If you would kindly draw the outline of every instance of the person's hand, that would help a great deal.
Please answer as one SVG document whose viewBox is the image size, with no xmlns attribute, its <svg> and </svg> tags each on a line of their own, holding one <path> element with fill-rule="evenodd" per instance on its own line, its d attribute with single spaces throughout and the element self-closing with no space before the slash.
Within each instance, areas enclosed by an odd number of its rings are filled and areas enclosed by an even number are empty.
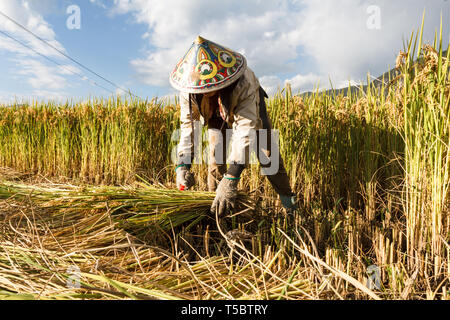
<svg viewBox="0 0 450 320">
<path fill-rule="evenodd" d="M 181 191 L 189 190 L 191 188 L 195 185 L 195 180 L 194 176 L 186 166 L 179 166 L 176 170 L 176 182 L 177 188 Z"/>
<path fill-rule="evenodd" d="M 225 176 L 220 182 L 216 191 L 216 196 L 211 207 L 211 213 L 214 214 L 217 212 L 219 216 L 221 216 L 230 211 L 234 209 L 235 205 L 236 198 L 238 193 L 237 186 L 239 182 L 239 178 L 231 178 Z"/>
</svg>

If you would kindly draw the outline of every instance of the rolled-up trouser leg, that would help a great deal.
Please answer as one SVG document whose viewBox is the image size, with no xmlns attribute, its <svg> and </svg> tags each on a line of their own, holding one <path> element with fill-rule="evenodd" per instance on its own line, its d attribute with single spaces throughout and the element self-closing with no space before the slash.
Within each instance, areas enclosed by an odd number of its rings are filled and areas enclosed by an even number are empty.
<svg viewBox="0 0 450 320">
<path fill-rule="evenodd" d="M 263 173 L 266 171 L 266 176 L 275 190 L 280 195 L 289 196 L 293 195 L 286 169 L 285 169 L 283 160 L 280 153 L 278 141 L 273 141 L 275 146 L 272 146 L 272 125 L 267 113 L 266 104 L 264 98 L 266 95 L 262 87 L 260 90 L 260 106 L 259 111 L 263 126 L 264 133 L 258 132 L 257 137 L 258 159 L 261 165 Z M 274 174 L 272 171 L 273 160 L 278 160 L 278 169 Z"/>
<path fill-rule="evenodd" d="M 226 159 L 226 146 L 224 142 L 225 138 L 225 130 L 221 131 L 217 129 L 208 129 L 209 146 L 208 165 L 208 187 L 209 191 L 214 192 L 216 191 L 218 184 L 227 170 Z"/>
</svg>

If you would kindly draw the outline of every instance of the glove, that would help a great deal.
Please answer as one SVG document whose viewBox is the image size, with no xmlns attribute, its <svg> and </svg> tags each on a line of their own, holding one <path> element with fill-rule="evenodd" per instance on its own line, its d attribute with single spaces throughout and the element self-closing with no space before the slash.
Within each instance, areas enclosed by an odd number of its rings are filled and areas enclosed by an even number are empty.
<svg viewBox="0 0 450 320">
<path fill-rule="evenodd" d="M 227 211 L 234 209 L 236 198 L 238 193 L 237 190 L 237 186 L 239 182 L 239 179 L 232 179 L 224 177 L 219 184 L 216 192 L 216 196 L 211 207 L 211 213 L 214 214 L 218 211 L 218 215 L 220 216 L 224 215 Z"/>
<path fill-rule="evenodd" d="M 283 206 L 288 212 L 291 212 L 298 209 L 298 207 L 296 204 L 296 196 L 294 195 L 287 196 L 283 195 L 280 195 L 280 199 Z"/>
<path fill-rule="evenodd" d="M 176 182 L 177 188 L 181 191 L 189 190 L 189 189 L 195 185 L 195 181 L 194 176 L 189 170 L 186 166 L 179 166 L 176 170 Z"/>
</svg>

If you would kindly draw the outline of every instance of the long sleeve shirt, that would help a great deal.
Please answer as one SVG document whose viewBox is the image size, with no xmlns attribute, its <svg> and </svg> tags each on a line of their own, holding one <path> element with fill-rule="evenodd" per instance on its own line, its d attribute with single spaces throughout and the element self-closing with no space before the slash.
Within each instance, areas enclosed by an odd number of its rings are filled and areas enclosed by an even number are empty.
<svg viewBox="0 0 450 320">
<path fill-rule="evenodd" d="M 248 154 L 251 144 L 255 142 L 256 134 L 256 130 L 262 129 L 262 121 L 259 115 L 260 93 L 259 95 L 260 84 L 253 71 L 247 68 L 243 75 L 238 81 L 230 96 L 230 116 L 227 123 L 232 127 L 233 138 L 232 139 L 230 155 L 228 159 L 228 163 L 246 166 L 248 163 Z M 181 113 L 181 130 L 180 141 L 178 147 L 178 157 L 185 157 L 193 154 L 193 146 L 192 144 L 194 140 L 192 128 L 192 121 L 189 108 L 189 94 L 185 93 L 181 93 L 180 97 Z M 194 121 L 198 121 L 201 117 L 200 108 L 194 98 L 192 104 L 192 113 Z M 206 123 L 208 119 L 203 119 Z"/>
</svg>

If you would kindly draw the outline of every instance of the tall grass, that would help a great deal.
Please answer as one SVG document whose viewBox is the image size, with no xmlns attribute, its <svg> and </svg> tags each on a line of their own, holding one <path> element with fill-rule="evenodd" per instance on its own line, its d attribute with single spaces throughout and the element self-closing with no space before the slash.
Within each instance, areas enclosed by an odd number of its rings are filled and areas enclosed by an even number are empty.
<svg viewBox="0 0 450 320">
<path fill-rule="evenodd" d="M 423 268 L 422 255 L 426 254 L 425 264 L 430 261 L 435 268 L 441 268 L 441 258 L 449 253 L 448 241 L 450 233 L 449 215 L 450 157 L 450 116 L 449 55 L 443 56 L 442 37 L 442 23 L 440 35 L 434 48 L 426 44 L 422 49 L 422 36 L 420 35 L 417 56 L 418 62 L 414 62 L 417 39 L 405 55 L 403 67 L 403 84 L 400 94 L 402 98 L 401 104 L 404 110 L 405 170 L 405 191 L 404 196 L 405 214 L 407 218 L 407 233 L 409 262 L 410 266 L 419 269 Z"/>
<path fill-rule="evenodd" d="M 175 129 L 177 121 L 175 108 L 170 106 L 164 108 L 158 103 L 148 103 L 131 99 L 111 98 L 106 100 L 102 99 L 92 99 L 87 102 L 77 104 L 71 103 L 60 105 L 35 103 L 27 106 L 19 105 L 1 109 L 0 140 L 2 144 L 0 148 L 0 164 L 19 170 L 47 176 L 62 177 L 100 184 L 117 184 L 133 180 L 136 173 L 145 173 L 151 178 L 158 177 L 170 160 L 167 151 L 171 142 L 169 133 Z"/>
</svg>

